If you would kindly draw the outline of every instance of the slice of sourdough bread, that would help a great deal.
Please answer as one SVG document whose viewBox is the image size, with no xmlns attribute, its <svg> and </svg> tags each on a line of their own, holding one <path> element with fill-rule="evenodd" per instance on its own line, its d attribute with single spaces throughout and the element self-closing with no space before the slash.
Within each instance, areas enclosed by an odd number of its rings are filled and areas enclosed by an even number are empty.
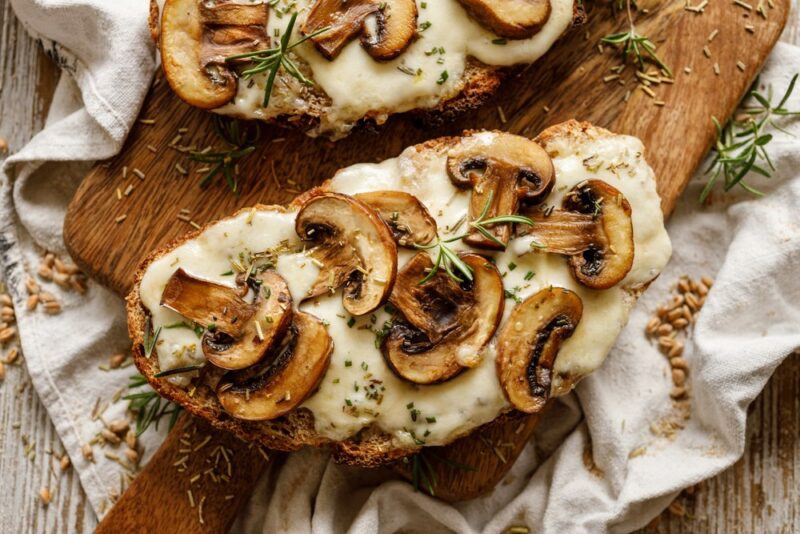
<svg viewBox="0 0 800 534">
<path fill-rule="evenodd" d="M 367 427 L 354 436 L 336 443 L 315 432 L 313 413 L 303 407 L 275 420 L 256 422 L 235 419 L 223 410 L 215 395 L 215 387 L 222 373 L 208 364 L 188 390 L 178 386 L 165 379 L 154 377 L 160 370 L 157 356 L 146 357 L 144 349 L 145 332 L 149 325 L 148 313 L 141 300 L 139 290 L 146 268 L 155 260 L 202 233 L 204 228 L 188 234 L 157 250 L 144 259 L 136 275 L 133 288 L 127 298 L 128 330 L 133 343 L 133 355 L 136 366 L 160 395 L 180 405 L 189 412 L 208 421 L 217 428 L 232 432 L 244 440 L 259 443 L 268 448 L 287 451 L 295 450 L 305 446 L 330 446 L 337 461 L 353 465 L 375 467 L 414 453 L 419 449 L 399 446 L 390 436 L 374 426 Z M 579 144 L 616 136 L 609 131 L 572 120 L 546 129 L 535 140 L 547 150 L 551 146 L 566 142 Z M 305 201 L 328 190 L 330 186 L 330 180 L 296 197 L 287 207 L 258 205 L 257 210 L 296 210 Z M 446 137 L 428 141 L 412 148 L 418 152 L 435 152 L 443 154 L 461 138 Z M 584 375 L 561 376 L 561 382 L 555 393 L 560 394 L 569 391 Z M 630 302 L 634 302 L 646 287 L 646 283 L 624 289 Z M 507 418 L 518 421 L 514 413 L 504 413 L 488 425 L 497 425 Z M 464 434 L 451 436 L 450 443 Z M 249 212 L 253 208 L 246 208 L 236 213 Z M 468 432 L 481 431 L 479 426 Z"/>
<path fill-rule="evenodd" d="M 404 115 L 425 126 L 432 127 L 454 120 L 458 116 L 482 106 L 498 89 L 502 81 L 519 68 L 495 66 L 484 63 L 469 55 L 460 80 L 461 90 L 456 94 L 445 95 L 433 105 L 410 110 L 382 109 L 371 110 L 354 123 L 342 124 L 330 124 L 326 117 L 330 112 L 331 99 L 319 85 L 304 85 L 280 69 L 273 90 L 273 101 L 285 101 L 289 104 L 279 104 L 280 114 L 266 120 L 284 127 L 305 131 L 310 135 L 325 135 L 335 140 L 348 135 L 353 128 L 369 129 L 378 127 L 386 121 L 388 117 L 397 114 Z M 152 38 L 158 43 L 161 30 L 158 0 L 151 0 L 149 23 Z M 574 1 L 571 27 L 564 34 L 586 22 L 586 14 L 581 1 Z M 245 119 L 254 118 L 226 105 L 214 110 L 222 114 Z M 292 59 L 305 76 L 312 78 L 311 68 L 300 58 L 293 54 Z"/>
</svg>

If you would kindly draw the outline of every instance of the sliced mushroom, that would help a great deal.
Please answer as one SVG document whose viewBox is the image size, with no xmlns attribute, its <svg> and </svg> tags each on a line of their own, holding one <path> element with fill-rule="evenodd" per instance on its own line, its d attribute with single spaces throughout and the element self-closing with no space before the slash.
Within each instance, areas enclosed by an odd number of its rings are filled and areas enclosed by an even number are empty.
<svg viewBox="0 0 800 534">
<path fill-rule="evenodd" d="M 310 253 L 320 267 L 320 273 L 306 298 L 333 292 L 343 286 L 343 304 L 346 310 L 353 315 L 364 315 L 380 307 L 389 298 L 397 271 L 397 250 L 390 231 L 373 209 L 352 197 L 336 193 L 327 193 L 311 198 L 303 204 L 297 215 L 295 229 L 300 238 L 315 245 Z"/>
<path fill-rule="evenodd" d="M 535 251 L 556 253 L 568 256 L 571 269 L 576 279 L 582 284 L 593 289 L 607 289 L 622 281 L 632 267 L 634 252 L 633 232 L 630 206 L 624 195 L 611 185 L 599 180 L 589 180 L 577 184 L 565 197 L 562 210 L 549 209 L 543 211 L 537 207 L 524 211 L 525 215 L 533 221 L 533 226 L 526 225 L 517 227 L 517 235 L 532 237 L 531 249 Z"/>
<path fill-rule="evenodd" d="M 237 289 L 192 276 L 179 267 L 168 280 L 161 297 L 161 305 L 174 311 L 193 322 L 206 328 L 212 327 L 235 337 L 239 337 L 244 329 L 247 323 L 255 314 L 256 308 L 244 300 Z"/>
<path fill-rule="evenodd" d="M 266 270 L 250 278 L 247 283 L 254 292 L 253 303 L 246 302 L 243 297 L 248 287 L 232 288 L 190 276 L 182 269 L 178 269 L 169 279 L 162 296 L 161 304 L 207 329 L 202 338 L 202 348 L 205 356 L 213 364 L 224 369 L 243 369 L 261 361 L 278 340 L 286 332 L 292 317 L 291 297 L 285 280 L 273 270 Z"/>
<path fill-rule="evenodd" d="M 362 46 L 370 56 L 378 60 L 388 60 L 396 58 L 408 47 L 416 33 L 417 9 L 415 0 L 317 0 L 309 13 L 301 31 L 305 35 L 310 35 L 324 28 L 328 29 L 311 38 L 320 53 L 330 60 L 334 59 L 349 41 L 360 34 Z"/>
<path fill-rule="evenodd" d="M 544 199 L 553 188 L 555 171 L 550 156 L 535 142 L 523 137 L 505 133 L 495 133 L 490 136 L 472 136 L 463 138 L 448 154 L 447 167 L 452 182 L 459 188 L 472 188 L 468 217 L 473 222 L 484 213 L 484 220 L 499 216 L 517 213 L 520 203 L 535 204 Z M 488 226 L 488 230 L 503 246 L 482 234 L 473 226 L 464 241 L 472 246 L 493 249 L 503 249 L 508 242 L 511 235 L 511 223 L 496 223 Z"/>
<path fill-rule="evenodd" d="M 264 362 L 249 369 L 228 373 L 217 386 L 217 396 L 224 409 L 236 418 L 248 420 L 269 420 L 282 416 L 296 408 L 317 388 L 329 365 L 333 342 L 322 321 L 312 315 L 297 311 L 293 317 L 291 325 L 283 341 Z"/>
<path fill-rule="evenodd" d="M 397 191 L 375 191 L 353 195 L 354 197 L 374 209 L 391 231 L 395 240 L 400 246 L 409 247 L 416 245 L 428 245 L 437 235 L 437 224 L 424 205 L 414 196 L 408 193 Z"/>
<path fill-rule="evenodd" d="M 219 0 L 215 2 L 192 0 L 167 0 L 163 9 L 161 24 L 161 53 L 165 75 L 171 87 L 181 99 L 194 106 L 209 109 L 220 107 L 234 98 L 237 90 L 237 78 L 224 58 L 268 47 L 269 41 L 266 31 L 268 8 L 266 4 L 247 5 L 231 0 Z"/>
<path fill-rule="evenodd" d="M 550 0 L 459 0 L 468 12 L 482 24 L 501 37 L 512 39 L 523 39 L 531 37 L 540 31 L 549 18 L 551 11 Z"/>
<path fill-rule="evenodd" d="M 256 309 L 254 315 L 247 321 L 242 333 L 238 338 L 230 335 L 218 328 L 207 330 L 202 339 L 202 346 L 204 354 L 209 361 L 218 367 L 231 370 L 242 369 L 258 363 L 286 332 L 292 320 L 292 300 L 286 280 L 273 270 L 266 270 L 248 279 L 248 284 L 254 292 L 254 299 L 252 304 Z"/>
<path fill-rule="evenodd" d="M 496 363 L 499 380 L 508 399 L 515 408 L 526 413 L 535 413 L 541 411 L 550 395 L 553 369 L 562 342 L 572 335 L 582 316 L 583 305 L 579 296 L 566 289 L 551 287 L 540 291 L 515 306 L 498 338 L 498 349 Z"/>
<path fill-rule="evenodd" d="M 474 281 L 458 284 L 442 270 L 425 283 L 419 284 L 434 264 L 427 252 L 421 252 L 412 259 L 398 276 L 391 300 L 402 316 L 395 320 L 381 347 L 383 355 L 391 369 L 400 377 L 418 384 L 433 384 L 452 378 L 467 368 L 477 365 L 480 361 L 480 353 L 494 334 L 502 316 L 504 301 L 502 280 L 495 266 L 483 257 L 475 254 L 464 254 L 459 257 L 473 270 Z"/>
<path fill-rule="evenodd" d="M 580 254 L 570 256 L 569 261 L 573 274 L 577 280 L 588 287 L 595 289 L 607 289 L 622 281 L 632 267 L 635 250 L 634 246 L 631 207 L 626 198 L 615 188 L 600 180 L 588 180 L 575 186 L 566 196 L 562 204 L 563 209 L 594 217 L 598 222 L 598 239 Z"/>
</svg>

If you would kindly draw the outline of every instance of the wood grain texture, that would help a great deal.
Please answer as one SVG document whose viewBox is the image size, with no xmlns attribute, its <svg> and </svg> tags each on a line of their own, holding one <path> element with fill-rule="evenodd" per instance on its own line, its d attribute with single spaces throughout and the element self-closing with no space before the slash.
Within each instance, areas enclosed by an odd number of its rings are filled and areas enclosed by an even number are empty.
<svg viewBox="0 0 800 534">
<path fill-rule="evenodd" d="M 763 392 L 751 407 L 748 419 L 748 441 L 744 457 L 724 473 L 703 483 L 686 502 L 689 514 L 681 517 L 665 512 L 659 526 L 647 530 L 663 532 L 782 532 L 800 531 L 800 427 L 800 358 L 793 356 L 779 367 Z M 13 431 L 9 422 L 22 421 L 21 432 L 28 434 L 35 443 L 37 451 L 57 447 L 58 440 L 42 406 L 30 386 L 18 394 L 19 385 L 30 382 L 24 367 L 9 369 L 5 383 L 0 386 L 0 483 L 4 489 L 0 494 L 0 529 L 5 532 L 91 532 L 95 520 L 76 476 L 69 475 L 57 477 L 42 463 L 28 461 L 24 455 L 19 432 Z M 22 146 L 42 125 L 41 113 L 50 97 L 53 85 L 39 81 L 56 78 L 56 69 L 39 54 L 37 45 L 23 30 L 10 11 L 8 0 L 0 0 L 0 16 L 2 20 L 2 40 L 0 44 L 0 136 L 9 140 L 12 151 Z M 795 8 L 782 40 L 800 45 L 800 18 Z M 48 485 L 54 489 L 54 500 L 47 509 L 37 504 L 35 495 L 39 488 Z"/>
<path fill-rule="evenodd" d="M 82 490 L 77 474 L 71 468 L 62 473 L 58 461 L 64 450 L 44 407 L 33 388 L 22 357 L 16 365 L 6 365 L 6 378 L 0 384 L 0 498 L 0 533 L 51 533 L 90 532 L 96 521 L 91 506 Z M 3 0 L 0 4 L 0 137 L 7 141 L 11 151 L 19 149 L 41 128 L 58 78 L 58 69 L 44 54 L 38 44 L 30 38 L 12 12 L 9 3 Z M 44 486 L 52 493 L 52 500 L 46 508 L 39 500 L 38 493 Z M 6 155 L 0 152 L 0 161 Z"/>
<path fill-rule="evenodd" d="M 157 452 L 119 500 L 104 517 L 95 534 L 115 534 L 123 532 L 152 532 L 162 534 L 189 534 L 209 532 L 227 532 L 239 511 L 249 498 L 255 485 L 268 462 L 256 445 L 252 447 L 230 434 L 214 432 L 206 422 L 184 415 L 179 420 Z M 210 475 L 208 470 L 213 470 L 214 476 Z"/>
</svg>

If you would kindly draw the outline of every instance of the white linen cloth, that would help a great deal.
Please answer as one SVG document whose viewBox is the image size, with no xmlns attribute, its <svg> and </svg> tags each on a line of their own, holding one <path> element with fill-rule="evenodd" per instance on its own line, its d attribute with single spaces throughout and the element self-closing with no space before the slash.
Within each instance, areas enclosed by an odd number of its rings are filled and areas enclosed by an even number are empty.
<svg viewBox="0 0 800 534">
<path fill-rule="evenodd" d="M 773 179 L 755 181 L 767 195 L 758 199 L 737 190 L 702 208 L 696 200 L 706 177 L 698 175 L 688 189 L 668 226 L 676 251 L 667 269 L 642 298 L 604 366 L 554 407 L 506 478 L 492 494 L 468 503 L 448 505 L 419 493 L 381 470 L 369 471 L 334 465 L 319 451 L 296 452 L 266 476 L 235 529 L 252 532 L 495 532 L 520 524 L 542 532 L 626 532 L 645 525 L 666 506 L 681 489 L 712 476 L 734 463 L 743 452 L 747 406 L 759 394 L 775 367 L 800 344 L 800 282 L 793 267 L 800 262 L 800 119 L 785 119 L 780 124 L 798 137 L 776 132 L 769 149 L 777 170 Z M 126 384 L 132 369 L 104 372 L 97 368 L 113 353 L 128 349 L 122 299 L 93 283 L 86 297 L 63 293 L 64 313 L 53 316 L 25 311 L 25 278 L 38 264 L 39 247 L 63 252 L 62 225 L 67 203 L 91 161 L 116 154 L 135 119 L 155 67 L 145 1 L 69 0 L 10 0 L 18 16 L 64 68 L 45 129 L 5 162 L 0 211 L 0 262 L 16 304 L 22 348 L 34 386 L 46 406 L 96 512 L 119 482 L 119 467 L 96 452 L 96 463 L 85 462 L 79 450 L 102 426 L 88 417 L 97 398 L 106 399 Z M 670 412 L 668 363 L 642 332 L 653 310 L 666 299 L 671 285 L 682 274 L 717 278 L 687 348 L 693 399 L 691 417 L 673 441 L 651 434 L 650 425 Z M 799 49 L 778 44 L 760 80 L 782 91 L 798 66 Z M 588 470 L 582 458 L 590 443 L 599 475 Z M 150 431 L 142 439 L 150 454 L 163 437 Z M 104 413 L 108 421 L 122 414 L 125 402 L 118 402 Z M 800 89 L 787 106 L 800 110 Z M 643 447 L 644 453 L 629 459 L 630 452 Z"/>
</svg>

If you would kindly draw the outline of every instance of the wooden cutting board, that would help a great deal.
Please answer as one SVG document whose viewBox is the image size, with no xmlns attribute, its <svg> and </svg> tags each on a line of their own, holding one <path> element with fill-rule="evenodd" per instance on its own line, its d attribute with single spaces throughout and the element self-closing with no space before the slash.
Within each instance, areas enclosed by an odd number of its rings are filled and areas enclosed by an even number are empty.
<svg viewBox="0 0 800 534">
<path fill-rule="evenodd" d="M 589 22 L 563 39 L 545 58 L 505 82 L 493 103 L 440 128 L 419 128 L 405 118 L 396 118 L 376 133 L 361 131 L 338 143 L 311 139 L 301 134 L 271 127 L 265 128 L 257 152 L 240 163 L 240 195 L 232 195 L 221 181 L 204 190 L 196 186 L 201 176 L 194 171 L 202 165 L 190 162 L 184 153 L 169 147 L 180 133 L 179 145 L 220 145 L 211 127 L 210 116 L 177 100 L 158 75 L 139 117 L 146 121 L 135 125 L 120 155 L 96 166 L 84 180 L 71 203 L 65 223 L 65 241 L 76 262 L 95 279 L 122 295 L 130 290 L 137 265 L 146 254 L 193 228 L 178 217 L 183 208 L 189 209 L 191 221 L 202 225 L 250 204 L 286 203 L 298 193 L 330 177 L 339 168 L 358 162 L 373 162 L 397 155 L 404 147 L 441 135 L 452 135 L 471 128 L 495 128 L 532 136 L 547 126 L 571 118 L 586 120 L 617 132 L 636 135 L 646 143 L 646 157 L 656 173 L 664 214 L 671 213 L 677 198 L 714 140 L 712 117 L 729 118 L 780 35 L 788 15 L 790 0 L 777 0 L 748 3 L 686 1 L 703 8 L 691 11 L 682 0 L 662 2 L 640 0 L 639 6 L 651 11 L 637 18 L 637 30 L 657 43 L 659 54 L 674 71 L 674 83 L 651 84 L 652 96 L 638 86 L 633 67 L 627 66 L 617 80 L 610 69 L 620 64 L 616 50 L 597 47 L 602 36 L 628 29 L 621 13 L 614 19 L 608 6 L 589 5 Z M 513 415 L 449 446 L 432 451 L 430 463 L 436 474 L 435 494 L 448 500 L 469 499 L 493 487 L 509 469 L 536 427 L 536 418 Z M 131 513 L 111 512 L 106 528 L 164 528 L 153 520 L 154 514 L 135 514 L 135 510 L 152 510 L 152 506 L 142 507 L 142 499 L 160 503 L 165 510 L 185 505 L 186 496 L 158 492 L 160 471 L 149 466 L 139 476 L 145 489 L 124 495 L 117 507 Z M 216 525 L 229 525 L 244 499 L 236 499 L 228 506 L 215 508 Z M 182 532 L 208 531 L 206 524 L 181 525 Z M 231 443 L 234 460 L 248 445 Z M 453 469 L 451 460 L 475 468 L 471 470 Z M 178 447 L 180 440 L 168 439 L 163 448 Z M 402 465 L 397 469 L 409 478 L 412 470 Z M 186 177 L 175 165 L 190 171 Z"/>
</svg>

